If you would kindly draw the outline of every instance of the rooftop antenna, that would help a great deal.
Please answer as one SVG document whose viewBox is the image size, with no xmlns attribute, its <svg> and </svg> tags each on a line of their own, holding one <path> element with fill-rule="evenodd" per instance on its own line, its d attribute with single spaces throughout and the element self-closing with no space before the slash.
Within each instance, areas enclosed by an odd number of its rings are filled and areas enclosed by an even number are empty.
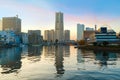
<svg viewBox="0 0 120 80">
<path fill-rule="evenodd" d="M 97 25 L 95 23 L 95 32 L 97 29 Z"/>
</svg>

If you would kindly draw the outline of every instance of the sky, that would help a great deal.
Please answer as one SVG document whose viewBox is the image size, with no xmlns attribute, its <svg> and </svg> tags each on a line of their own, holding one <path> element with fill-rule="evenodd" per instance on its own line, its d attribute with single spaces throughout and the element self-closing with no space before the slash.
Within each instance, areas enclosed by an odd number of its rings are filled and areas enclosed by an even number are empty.
<svg viewBox="0 0 120 80">
<path fill-rule="evenodd" d="M 98 28 L 102 26 L 106 26 L 111 29 L 113 29 L 117 32 L 120 32 L 120 0 L 0 0 L 0 19 L 2 19 L 2 17 L 12 17 L 18 15 L 19 17 L 22 21 L 22 32 L 26 32 L 29 30 L 40 30 L 42 31 L 42 35 L 44 35 L 44 30 L 48 30 L 55 29 L 55 12 L 63 12 L 64 14 L 64 29 L 67 29 L 71 31 L 71 39 L 76 39 L 77 23 L 83 24 L 87 27 L 92 27 L 93 29 L 95 24 L 96 24 Z"/>
</svg>

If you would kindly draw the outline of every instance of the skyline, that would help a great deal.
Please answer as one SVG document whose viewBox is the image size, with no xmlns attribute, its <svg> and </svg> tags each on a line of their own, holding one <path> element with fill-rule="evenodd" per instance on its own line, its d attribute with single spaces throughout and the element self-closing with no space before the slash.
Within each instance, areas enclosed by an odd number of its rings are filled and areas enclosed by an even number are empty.
<svg viewBox="0 0 120 80">
<path fill-rule="evenodd" d="M 37 29 L 42 31 L 42 36 L 45 30 L 55 29 L 55 12 L 59 12 L 59 11 L 64 13 L 64 28 L 70 30 L 72 35 L 71 34 L 71 39 L 76 39 L 77 23 L 83 24 L 87 27 L 93 27 L 93 29 L 95 24 L 97 24 L 99 28 L 100 27 L 104 25 L 108 25 L 117 32 L 120 32 L 120 22 L 119 24 L 120 18 L 120 13 L 119 8 L 120 10 L 119 0 L 105 0 L 107 1 L 101 0 L 76 0 L 78 1 L 70 0 L 72 1 L 64 0 L 57 0 L 59 1 L 51 0 L 27 0 L 23 1 L 13 0 L 2 0 L 4 1 L 0 1 L 0 8 L 1 12 L 0 15 L 0 19 L 2 19 L 2 17 L 9 17 L 14 16 L 18 14 L 20 16 L 18 17 L 22 19 L 22 30 L 23 32 L 27 32 L 29 30 L 37 30 Z"/>
</svg>

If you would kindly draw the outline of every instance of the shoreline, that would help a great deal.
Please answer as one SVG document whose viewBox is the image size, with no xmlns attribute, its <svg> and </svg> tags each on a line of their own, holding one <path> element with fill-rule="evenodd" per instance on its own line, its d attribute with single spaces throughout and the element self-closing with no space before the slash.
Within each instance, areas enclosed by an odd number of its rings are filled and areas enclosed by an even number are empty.
<svg viewBox="0 0 120 80">
<path fill-rule="evenodd" d="M 104 51 L 119 51 L 120 53 L 120 46 L 99 46 L 87 45 L 80 45 L 73 48 L 84 49 L 88 50 L 101 51 L 101 50 Z"/>
</svg>

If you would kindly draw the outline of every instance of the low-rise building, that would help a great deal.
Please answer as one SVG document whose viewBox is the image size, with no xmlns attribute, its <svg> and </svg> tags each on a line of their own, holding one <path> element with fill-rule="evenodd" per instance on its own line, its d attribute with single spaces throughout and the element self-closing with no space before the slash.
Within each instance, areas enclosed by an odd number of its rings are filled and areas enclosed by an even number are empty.
<svg viewBox="0 0 120 80">
<path fill-rule="evenodd" d="M 16 35 L 14 31 L 9 30 L 7 31 L 0 31 L 0 40 L 1 44 L 12 44 L 10 45 L 15 44 L 20 44 L 20 37 L 17 35 Z"/>
<path fill-rule="evenodd" d="M 42 44 L 43 40 L 43 37 L 41 35 L 41 31 L 39 30 L 28 30 L 28 43 L 32 45 L 38 45 Z"/>
<path fill-rule="evenodd" d="M 96 42 L 105 42 L 103 41 L 112 42 L 118 42 L 119 40 L 116 35 L 116 32 L 115 31 L 111 29 L 112 30 L 107 30 L 107 27 L 101 27 L 98 33 L 97 31 L 95 34 Z"/>
<path fill-rule="evenodd" d="M 22 43 L 24 44 L 28 44 L 28 33 L 24 33 L 20 34 L 22 35 Z"/>
<path fill-rule="evenodd" d="M 88 42 L 89 41 L 90 42 L 94 42 L 95 40 L 95 31 L 84 31 L 84 40 Z"/>
</svg>

